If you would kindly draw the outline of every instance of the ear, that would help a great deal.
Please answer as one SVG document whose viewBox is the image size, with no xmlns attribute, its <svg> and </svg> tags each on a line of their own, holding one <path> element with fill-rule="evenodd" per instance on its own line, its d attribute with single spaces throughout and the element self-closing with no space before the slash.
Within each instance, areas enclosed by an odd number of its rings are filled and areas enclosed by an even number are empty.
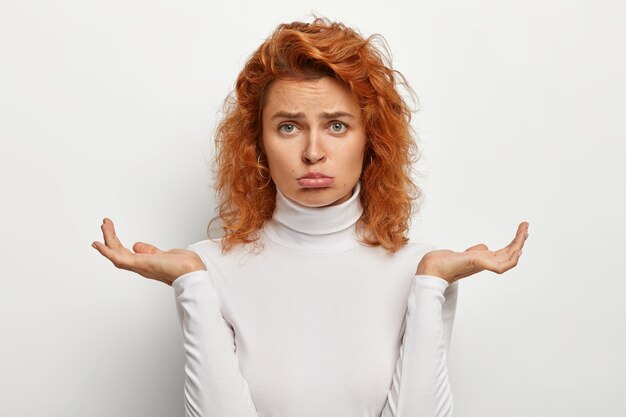
<svg viewBox="0 0 626 417">
<path fill-rule="evenodd" d="M 372 152 L 368 142 L 364 153 L 363 165 L 364 167 L 367 165 L 372 163 L 373 159 L 373 150 Z"/>
<path fill-rule="evenodd" d="M 259 134 L 257 141 L 257 156 L 258 154 L 259 158 L 263 158 L 267 159 L 266 156 L 266 152 L 263 140 L 263 138 L 262 134 Z"/>
</svg>

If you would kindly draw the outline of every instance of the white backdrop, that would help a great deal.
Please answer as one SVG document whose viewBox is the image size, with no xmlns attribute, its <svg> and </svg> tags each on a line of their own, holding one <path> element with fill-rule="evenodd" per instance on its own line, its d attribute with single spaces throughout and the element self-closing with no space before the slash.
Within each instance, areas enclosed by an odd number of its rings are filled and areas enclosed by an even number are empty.
<svg viewBox="0 0 626 417">
<path fill-rule="evenodd" d="M 220 2 L 218 8 L 208 2 L 172 0 L 4 1 L 0 5 L 0 274 L 0 416 L 182 417 L 183 352 L 172 287 L 116 268 L 89 245 L 102 238 L 99 225 L 103 217 L 113 218 L 122 241 L 129 247 L 139 239 L 167 249 L 202 240 L 214 207 L 208 164 L 212 155 L 212 134 L 223 101 L 247 57 L 280 21 L 311 20 L 311 11 L 357 28 L 365 35 L 381 33 L 391 46 L 395 68 L 403 72 L 419 96 L 421 110 L 414 120 L 424 154 L 417 167 L 427 199 L 411 230 L 412 237 L 460 251 L 481 241 L 494 250 L 509 244 L 520 221 L 530 221 L 529 236 L 518 267 L 502 275 L 484 271 L 462 281 L 449 363 L 457 417 L 624 416 L 626 384 L 625 283 L 625 131 L 623 123 L 626 63 L 624 50 L 626 6 L 619 1 L 380 1 Z"/>
</svg>

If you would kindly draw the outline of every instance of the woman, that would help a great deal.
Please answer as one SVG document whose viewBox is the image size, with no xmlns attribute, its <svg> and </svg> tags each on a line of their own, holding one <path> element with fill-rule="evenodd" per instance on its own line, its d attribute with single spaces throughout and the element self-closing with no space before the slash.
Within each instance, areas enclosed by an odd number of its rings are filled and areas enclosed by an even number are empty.
<svg viewBox="0 0 626 417">
<path fill-rule="evenodd" d="M 521 223 L 511 244 L 494 252 L 481 243 L 459 253 L 406 239 L 413 201 L 421 195 L 409 176 L 416 145 L 409 126 L 411 114 L 395 87 L 401 74 L 393 70 L 370 40 L 341 24 L 317 18 L 311 23 L 281 24 L 249 59 L 236 82 L 236 93 L 217 131 L 217 182 L 223 238 L 202 240 L 186 248 L 163 251 L 150 244 L 136 242 L 132 252 L 119 243 L 112 221 L 105 219 L 102 226 L 105 244 L 94 242 L 94 247 L 117 266 L 173 286 L 183 334 L 186 357 L 185 404 L 187 416 L 377 416 L 427 417 L 452 415 L 453 406 L 446 365 L 459 280 L 486 269 L 501 274 L 517 264 L 527 234 L 528 222 Z"/>
</svg>

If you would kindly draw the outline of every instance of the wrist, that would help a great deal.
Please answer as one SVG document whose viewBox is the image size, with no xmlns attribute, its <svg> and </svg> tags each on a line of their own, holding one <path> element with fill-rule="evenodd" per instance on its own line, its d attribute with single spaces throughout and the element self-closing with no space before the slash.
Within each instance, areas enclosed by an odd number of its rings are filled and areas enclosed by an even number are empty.
<svg viewBox="0 0 626 417">
<path fill-rule="evenodd" d="M 190 275 L 194 272 L 201 271 L 206 271 L 204 264 L 197 264 L 193 263 L 186 266 L 179 271 L 175 277 L 170 278 L 166 283 L 171 286 L 173 286 L 174 282 L 179 281 L 180 278 Z"/>
<path fill-rule="evenodd" d="M 435 268 L 420 264 L 417 269 L 415 275 L 424 275 L 436 277 L 444 280 L 450 284 L 452 283 L 445 275 L 441 273 Z"/>
<path fill-rule="evenodd" d="M 192 262 L 184 268 L 183 273 L 186 273 L 193 272 L 201 270 L 206 270 L 206 268 L 203 262 L 199 262 L 193 261 L 195 262 Z"/>
</svg>

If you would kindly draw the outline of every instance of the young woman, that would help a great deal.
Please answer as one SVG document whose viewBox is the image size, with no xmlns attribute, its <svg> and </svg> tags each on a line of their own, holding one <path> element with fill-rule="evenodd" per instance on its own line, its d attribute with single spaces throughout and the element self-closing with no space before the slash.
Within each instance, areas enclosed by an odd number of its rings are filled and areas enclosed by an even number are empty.
<svg viewBox="0 0 626 417">
<path fill-rule="evenodd" d="M 112 221 L 103 219 L 104 244 L 95 241 L 93 246 L 116 266 L 173 286 L 186 354 L 184 397 L 187 416 L 366 417 L 418 417 L 451 416 L 453 407 L 446 363 L 455 311 L 459 279 L 487 269 L 500 274 L 516 266 L 528 233 L 528 222 L 521 223 L 511 244 L 495 252 L 480 243 L 461 253 L 410 240 L 406 236 L 414 201 L 422 194 L 409 177 L 417 147 L 409 126 L 411 112 L 395 88 L 402 78 L 371 41 L 342 24 L 316 18 L 312 23 L 282 24 L 252 55 L 237 79 L 235 94 L 217 131 L 216 183 L 223 237 L 203 240 L 183 249 L 162 250 L 138 241 L 130 252 L 117 238 Z"/>
</svg>

